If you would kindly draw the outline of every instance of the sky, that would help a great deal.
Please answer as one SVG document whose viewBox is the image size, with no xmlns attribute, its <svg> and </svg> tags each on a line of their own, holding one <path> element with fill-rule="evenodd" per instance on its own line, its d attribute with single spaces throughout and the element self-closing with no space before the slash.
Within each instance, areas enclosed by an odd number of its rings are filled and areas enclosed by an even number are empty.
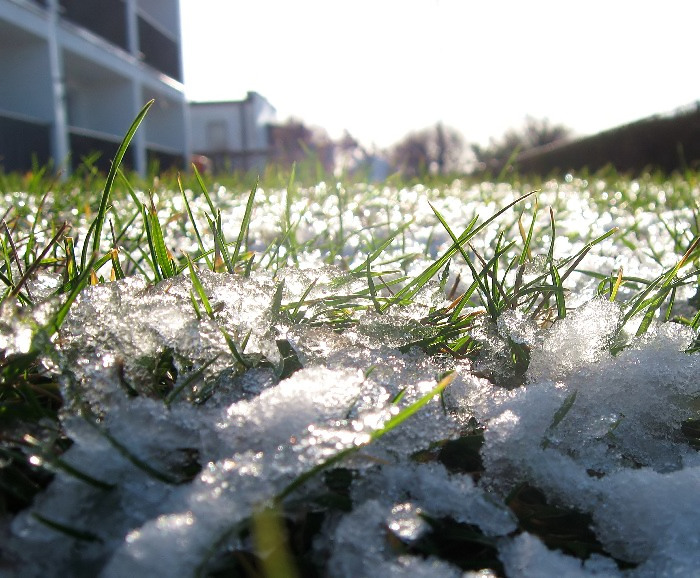
<svg viewBox="0 0 700 578">
<path fill-rule="evenodd" d="M 181 0 L 181 13 L 185 93 L 191 101 L 239 100 L 252 90 L 262 95 L 276 108 L 279 121 L 292 117 L 325 129 L 336 139 L 346 130 L 367 147 L 388 148 L 407 134 L 441 122 L 460 131 L 468 142 L 487 144 L 510 128 L 522 126 L 527 115 L 570 127 L 576 135 L 585 135 L 700 101 L 697 25 L 700 20 L 700 2 L 672 0 L 661 2 L 617 0 L 352 0 Z"/>
</svg>

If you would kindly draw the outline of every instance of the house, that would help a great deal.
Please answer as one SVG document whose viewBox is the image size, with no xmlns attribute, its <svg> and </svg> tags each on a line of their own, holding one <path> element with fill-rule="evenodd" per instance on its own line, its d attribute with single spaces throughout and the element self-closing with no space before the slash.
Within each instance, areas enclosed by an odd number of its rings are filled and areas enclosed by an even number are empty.
<svg viewBox="0 0 700 578">
<path fill-rule="evenodd" d="M 156 101 L 132 142 L 124 164 L 143 173 L 152 161 L 162 165 L 183 165 L 190 155 L 186 103 L 182 78 L 179 0 L 0 0 L 0 167 L 7 171 L 30 169 L 34 158 L 41 165 L 52 159 L 57 167 L 75 168 L 84 156 L 96 150 L 102 152 L 97 166 L 106 167 L 139 110 L 153 97 Z"/>
<path fill-rule="evenodd" d="M 190 125 L 192 150 L 195 155 L 201 155 L 210 159 L 212 172 L 226 172 L 238 170 L 262 172 L 269 158 L 270 152 L 270 139 L 269 126 L 275 119 L 276 111 L 264 97 L 255 92 L 248 92 L 245 99 L 237 101 L 205 102 L 190 102 Z"/>
</svg>

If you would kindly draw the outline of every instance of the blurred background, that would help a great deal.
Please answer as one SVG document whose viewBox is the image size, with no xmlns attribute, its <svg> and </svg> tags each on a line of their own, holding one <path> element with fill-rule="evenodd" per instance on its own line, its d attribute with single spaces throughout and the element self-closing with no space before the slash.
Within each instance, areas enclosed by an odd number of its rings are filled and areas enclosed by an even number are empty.
<svg viewBox="0 0 700 578">
<path fill-rule="evenodd" d="M 612 166 L 622 171 L 694 169 L 700 156 L 699 78 L 694 72 L 696 26 L 700 5 L 674 0 L 662 4 L 627 1 L 601 2 L 413 0 L 299 1 L 269 0 L 0 0 L 0 165 L 5 170 L 29 170 L 33 164 L 51 162 L 69 170 L 86 159 L 104 167 L 133 118 L 148 99 L 157 99 L 135 140 L 127 163 L 140 173 L 154 165 L 187 167 L 193 159 L 202 171 L 263 171 L 271 162 L 282 166 L 312 157 L 329 172 L 360 173 L 373 180 L 397 173 L 410 178 L 432 174 L 499 173 L 506 169 L 545 174 Z"/>
</svg>

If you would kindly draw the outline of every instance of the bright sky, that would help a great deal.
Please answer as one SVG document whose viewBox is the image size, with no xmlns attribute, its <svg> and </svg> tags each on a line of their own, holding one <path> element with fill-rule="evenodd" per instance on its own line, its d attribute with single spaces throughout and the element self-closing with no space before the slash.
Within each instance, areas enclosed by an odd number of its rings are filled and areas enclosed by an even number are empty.
<svg viewBox="0 0 700 578">
<path fill-rule="evenodd" d="M 698 71 L 698 30 L 700 2 L 681 0 L 651 2 L 640 0 L 264 0 L 181 0 L 186 94 L 190 100 L 238 100 L 250 90 L 260 93 L 277 109 L 279 121 L 291 116 L 324 128 L 335 138 L 345 129 L 366 145 L 389 146 L 411 131 L 421 129 L 440 121 L 461 131 L 469 142 L 486 143 L 512 126 L 521 126 L 527 114 L 570 126 L 578 135 L 591 133 L 700 100 L 700 75 Z"/>
</svg>

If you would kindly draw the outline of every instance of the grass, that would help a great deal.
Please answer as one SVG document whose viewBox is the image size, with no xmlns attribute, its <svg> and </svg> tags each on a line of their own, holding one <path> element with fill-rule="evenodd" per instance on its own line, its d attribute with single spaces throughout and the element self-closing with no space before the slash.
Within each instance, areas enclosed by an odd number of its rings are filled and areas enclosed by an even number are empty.
<svg viewBox="0 0 700 578">
<path fill-rule="evenodd" d="M 334 294 L 312 298 L 317 280 L 310 283 L 298 300 L 284 301 L 284 281 L 279 281 L 270 308 L 272 318 L 342 333 L 360 327 L 364 315 L 383 317 L 390 332 L 394 315 L 422 303 L 423 295 L 437 286 L 450 304 L 423 308 L 420 318 L 397 327 L 402 351 L 417 347 L 436 357 L 479 359 L 489 355 L 490 342 L 483 337 L 505 312 L 517 311 L 544 329 L 568 314 L 568 283 L 575 275 L 597 281 L 597 295 L 620 303 L 624 318 L 610 347 L 615 354 L 626 348 L 634 337 L 645 334 L 659 317 L 700 330 L 700 211 L 696 175 L 624 177 L 615 174 L 588 176 L 572 184 L 543 181 L 527 186 L 515 175 L 509 183 L 484 183 L 477 186 L 487 216 L 475 215 L 458 230 L 440 205 L 455 184 L 431 182 L 431 187 L 395 187 L 395 195 L 429 197 L 433 220 L 427 245 L 437 236 L 446 240 L 436 253 L 411 245 L 407 232 L 416 225 L 410 215 L 395 215 L 396 207 L 361 182 L 304 182 L 308 167 L 285 174 L 271 170 L 259 182 L 248 175 L 233 176 L 228 183 L 208 187 L 202 175 L 165 175 L 144 181 L 119 169 L 130 140 L 148 111 L 148 103 L 130 127 L 99 195 L 92 195 L 99 177 L 88 162 L 66 182 L 55 179 L 45 167 L 26 175 L 0 175 L 0 189 L 8 207 L 0 229 L 1 331 L 5 339 L 0 361 L 0 513 L 11 516 L 27 507 L 59 469 L 93 486 L 107 488 L 113 484 L 68 466 L 60 457 L 70 445 L 57 417 L 62 404 L 57 374 L 50 369 L 57 336 L 74 300 L 86 287 L 141 274 L 153 285 L 185 273 L 192 280 L 191 303 L 196 315 L 217 321 L 216 310 L 200 279 L 202 269 L 246 277 L 254 271 L 267 271 L 276 279 L 311 253 L 342 270 Z M 262 558 L 254 548 L 224 553 L 213 545 L 211 559 L 202 562 L 201 575 L 217 576 L 235 570 L 247 575 L 274 574 L 281 567 L 296 566 L 301 576 L 321 575 L 310 556 L 310 543 L 324 516 L 351 508 L 348 487 L 357 473 L 345 466 L 346 458 L 362 446 L 341 451 L 296 478 L 262 512 L 229 529 L 227 536 L 251 537 L 279 555 Z M 588 529 L 590 520 L 574 510 L 549 505 L 537 488 L 522 487 L 507 501 L 523 529 L 540 535 L 547 543 L 583 558 L 602 549 Z M 467 570 L 488 567 L 503 572 L 492 540 L 470 525 L 426 517 L 431 529 L 427 538 L 409 545 L 394 537 L 396 551 L 439 556 Z M 178 375 L 166 351 L 160 359 L 144 360 L 152 382 L 132 392 L 172 403 L 205 404 L 212 391 L 195 388 L 214 359 L 186 375 Z M 558 217 L 572 210 L 567 196 L 575 186 L 589 191 L 588 205 L 625 224 L 593 232 L 566 256 L 557 250 L 568 234 L 557 226 Z M 416 461 L 434 461 L 478 479 L 482 470 L 478 451 L 483 437 L 483 424 L 472 424 L 458 440 L 447 440 L 416 455 Z M 658 274 L 648 279 L 618 271 L 588 271 L 584 259 L 593 251 L 613 242 L 645 255 L 659 266 Z M 281 380 L 302 366 L 289 342 L 279 341 L 281 363 L 246 349 L 249 336 L 234 337 L 219 325 L 231 353 L 230 364 L 242 373 L 256 367 L 272 367 Z M 509 339 L 500 370 L 483 375 L 505 389 L 523 385 L 529 358 L 528 346 Z M 175 475 L 145 463 L 100 425 L 100 419 L 86 410 L 85 419 L 127 459 L 154 478 L 169 484 L 188 483 L 196 472 L 188 469 Z M 410 404 L 397 397 L 400 411 L 370 435 L 368 445 L 396 428 L 448 386 L 450 377 L 443 377 L 432 391 Z M 671 238 L 676 255 L 659 254 L 639 218 L 654 214 L 659 232 Z M 256 213 L 276 216 L 276 234 L 266 237 L 250 230 Z M 46 518 L 40 522 L 78 539 L 97 540 L 97 535 Z M 297 490 L 312 479 L 321 480 L 312 499 L 324 507 L 298 501 Z M 50 291 L 36 281 L 44 272 L 61 273 L 62 282 Z M 679 293 L 696 290 L 694 308 L 679 310 Z M 575 401 L 575 392 L 554 417 L 549 430 L 555 429 Z M 697 419 L 683 426 L 690 445 L 698 445 Z M 332 225 L 315 231 L 308 223 L 315 215 L 324 214 Z M 239 209 L 234 231 L 223 217 Z M 362 211 L 371 216 L 351 221 L 349 214 Z M 540 198 L 546 197 L 550 211 L 540 211 Z M 246 203 L 234 202 L 236 195 L 247 195 Z M 462 266 L 456 279 L 449 269 Z M 698 338 L 688 353 L 700 350 Z M 17 322 L 24 328 L 20 343 Z M 297 537 L 285 544 L 284 535 Z"/>
</svg>

